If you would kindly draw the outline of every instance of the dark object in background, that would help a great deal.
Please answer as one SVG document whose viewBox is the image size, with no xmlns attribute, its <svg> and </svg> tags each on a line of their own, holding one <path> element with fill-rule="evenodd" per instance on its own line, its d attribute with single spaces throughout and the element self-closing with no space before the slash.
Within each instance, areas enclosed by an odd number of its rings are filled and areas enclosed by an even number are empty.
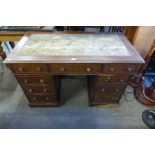
<svg viewBox="0 0 155 155">
<path fill-rule="evenodd" d="M 140 83 L 139 84 L 138 88 L 136 90 L 136 98 L 142 103 L 146 105 L 151 106 L 155 105 L 155 49 L 149 60 L 147 63 L 147 65 L 143 71 L 142 74 L 142 78 Z"/>
<path fill-rule="evenodd" d="M 2 42 L 0 42 L 0 59 L 4 60 L 6 58 L 6 54 L 3 50 L 2 45 L 1 47 Z"/>
<path fill-rule="evenodd" d="M 100 32 L 123 32 L 123 27 L 121 26 L 105 26 L 107 27 L 103 26 L 55 26 L 55 30 L 60 31 L 64 31 L 75 32 L 73 31 L 77 32 L 75 31 L 81 31 L 81 32 L 85 31 L 85 28 L 91 28 L 89 27 L 95 28 L 99 28 L 100 30 Z"/>
<path fill-rule="evenodd" d="M 150 58 L 150 60 L 146 68 L 143 73 L 143 75 L 147 72 L 155 72 L 155 50 L 154 50 Z"/>
<path fill-rule="evenodd" d="M 146 110 L 142 113 L 142 117 L 143 121 L 149 128 L 154 129 L 155 129 L 155 110 Z"/>
<path fill-rule="evenodd" d="M 15 48 L 15 43 L 11 41 L 9 43 L 13 50 L 14 46 Z"/>
</svg>

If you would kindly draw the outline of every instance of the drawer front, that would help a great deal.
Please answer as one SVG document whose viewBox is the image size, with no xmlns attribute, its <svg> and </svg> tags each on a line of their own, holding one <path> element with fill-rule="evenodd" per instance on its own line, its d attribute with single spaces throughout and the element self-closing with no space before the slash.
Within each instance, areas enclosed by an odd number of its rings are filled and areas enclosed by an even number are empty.
<svg viewBox="0 0 155 155">
<path fill-rule="evenodd" d="M 39 73 L 37 74 L 43 73 L 47 73 L 48 71 L 47 65 L 45 64 L 28 64 L 30 63 L 26 64 L 19 63 L 15 64 L 12 64 L 8 66 L 13 70 L 13 72 L 16 74 L 21 74 L 25 73 L 23 74 L 30 73 Z"/>
<path fill-rule="evenodd" d="M 117 74 L 121 73 L 126 74 L 137 73 L 138 70 L 140 66 L 139 64 L 104 64 L 102 71 L 102 73 L 106 73 L 104 74 L 109 73 L 117 73 L 115 74 L 119 73 Z"/>
<path fill-rule="evenodd" d="M 117 76 L 113 75 L 105 75 L 107 76 L 102 75 L 101 76 L 97 76 L 96 82 L 99 83 L 123 83 L 121 84 L 126 83 L 127 83 L 127 82 L 129 78 L 129 76 L 127 75 L 115 75 Z"/>
<path fill-rule="evenodd" d="M 25 92 L 25 93 L 29 94 L 38 93 L 46 93 L 44 94 L 48 93 L 52 93 L 53 92 L 51 88 L 47 86 L 27 86 L 23 87 L 23 88 Z"/>
<path fill-rule="evenodd" d="M 48 103 L 52 102 L 55 103 L 56 101 L 56 97 L 51 95 L 46 95 L 42 94 L 44 95 L 29 95 L 28 98 L 31 103 Z"/>
<path fill-rule="evenodd" d="M 106 94 L 102 95 L 98 94 L 95 94 L 95 96 L 94 101 L 100 103 L 101 102 L 107 102 L 105 101 L 110 102 L 118 102 L 122 95 L 123 94 Z M 107 103 L 105 103 L 105 104 L 106 104 Z"/>
<path fill-rule="evenodd" d="M 42 85 L 49 85 L 49 83 L 50 81 L 48 76 L 16 76 L 16 77 L 20 83 L 20 84 L 25 85 L 34 85 L 32 84 L 36 85 L 36 84 L 41 86 Z"/>
<path fill-rule="evenodd" d="M 97 84 L 96 83 L 95 89 L 95 93 L 104 94 L 122 94 L 124 91 L 126 87 L 126 85 L 119 85 L 121 84 L 115 85 L 103 85 L 99 84 L 101 85 Z"/>
<path fill-rule="evenodd" d="M 101 65 L 99 64 L 50 64 L 49 66 L 50 72 L 54 73 L 63 74 L 69 73 L 70 74 L 74 74 L 78 73 L 85 74 L 89 74 L 100 73 Z"/>
</svg>

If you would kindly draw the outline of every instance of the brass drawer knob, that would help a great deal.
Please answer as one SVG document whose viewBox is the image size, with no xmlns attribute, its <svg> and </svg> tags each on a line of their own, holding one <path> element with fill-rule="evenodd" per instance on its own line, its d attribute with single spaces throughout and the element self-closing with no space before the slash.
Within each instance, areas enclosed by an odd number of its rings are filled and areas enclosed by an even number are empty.
<svg viewBox="0 0 155 155">
<path fill-rule="evenodd" d="M 100 90 L 103 92 L 106 90 L 103 88 Z"/>
<path fill-rule="evenodd" d="M 60 71 L 64 71 L 64 67 L 60 67 Z"/>
<path fill-rule="evenodd" d="M 92 71 L 91 70 L 90 67 L 87 67 L 86 70 L 88 72 Z"/>
<path fill-rule="evenodd" d="M 40 72 L 38 71 L 41 71 L 41 69 L 42 68 L 38 67 L 37 66 L 36 71 Z"/>
<path fill-rule="evenodd" d="M 40 83 L 44 83 L 44 79 L 40 79 Z"/>
<path fill-rule="evenodd" d="M 131 72 L 132 70 L 132 68 L 130 67 L 125 68 L 127 69 L 127 71 Z"/>
<path fill-rule="evenodd" d="M 18 71 L 22 72 L 23 70 L 24 69 L 20 67 L 18 70 Z"/>
<path fill-rule="evenodd" d="M 111 78 L 112 77 L 107 77 L 105 80 L 105 82 L 108 82 Z"/>
<path fill-rule="evenodd" d="M 31 87 L 28 91 L 31 93 L 32 91 Z"/>
<path fill-rule="evenodd" d="M 120 82 L 124 82 L 124 80 L 122 79 L 120 79 Z"/>
<path fill-rule="evenodd" d="M 35 101 L 36 99 L 36 97 L 31 98 Z"/>
<path fill-rule="evenodd" d="M 119 90 L 117 87 L 116 92 L 120 92 L 120 88 Z"/>
<path fill-rule="evenodd" d="M 26 79 L 25 78 L 24 83 L 28 83 L 28 80 Z"/>
<path fill-rule="evenodd" d="M 47 89 L 45 88 L 44 87 L 43 92 L 47 92 Z"/>
<path fill-rule="evenodd" d="M 110 71 L 114 72 L 112 71 L 116 70 L 112 67 L 110 67 Z"/>
<path fill-rule="evenodd" d="M 49 97 L 46 97 L 46 100 L 49 101 Z"/>
</svg>

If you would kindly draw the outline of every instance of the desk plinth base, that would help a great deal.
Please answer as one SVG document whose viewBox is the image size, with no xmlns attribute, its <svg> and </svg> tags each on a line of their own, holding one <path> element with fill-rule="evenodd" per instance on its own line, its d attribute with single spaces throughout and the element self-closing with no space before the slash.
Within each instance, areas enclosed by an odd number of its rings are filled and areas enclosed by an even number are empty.
<svg viewBox="0 0 155 155">
<path fill-rule="evenodd" d="M 103 108 L 118 108 L 120 105 L 120 103 L 116 102 L 103 102 L 101 103 L 94 103 L 88 104 L 92 107 Z"/>
<path fill-rule="evenodd" d="M 61 106 L 57 103 L 29 103 L 27 104 L 31 107 L 58 107 Z"/>
</svg>

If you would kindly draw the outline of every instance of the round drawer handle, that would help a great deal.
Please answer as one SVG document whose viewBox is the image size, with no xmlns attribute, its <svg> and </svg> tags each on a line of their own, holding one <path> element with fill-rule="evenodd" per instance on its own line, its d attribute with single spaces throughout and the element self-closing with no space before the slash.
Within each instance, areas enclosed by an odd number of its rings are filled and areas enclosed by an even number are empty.
<svg viewBox="0 0 155 155">
<path fill-rule="evenodd" d="M 32 92 L 32 91 L 31 87 L 28 91 L 31 92 Z"/>
<path fill-rule="evenodd" d="M 44 87 L 43 92 L 47 92 L 47 89 L 45 88 Z"/>
<path fill-rule="evenodd" d="M 46 97 L 46 100 L 49 101 L 49 97 Z"/>
<path fill-rule="evenodd" d="M 112 77 L 107 77 L 108 80 L 112 79 L 110 78 Z"/>
<path fill-rule="evenodd" d="M 114 72 L 112 71 L 116 70 L 112 67 L 110 67 L 110 71 Z"/>
<path fill-rule="evenodd" d="M 131 72 L 132 70 L 132 68 L 130 67 L 125 68 L 127 69 L 127 71 Z"/>
<path fill-rule="evenodd" d="M 60 71 L 64 71 L 64 67 L 60 67 Z"/>
<path fill-rule="evenodd" d="M 112 77 L 107 77 L 105 80 L 105 82 L 108 82 L 111 78 Z"/>
<path fill-rule="evenodd" d="M 106 90 L 103 88 L 100 90 L 103 92 Z"/>
<path fill-rule="evenodd" d="M 91 70 L 90 67 L 87 67 L 86 70 L 88 72 L 92 71 Z"/>
<path fill-rule="evenodd" d="M 34 102 L 36 99 L 36 97 L 33 97 Z"/>
<path fill-rule="evenodd" d="M 38 71 L 41 71 L 41 69 L 42 68 L 38 67 L 37 66 L 36 71 L 40 72 Z"/>
<path fill-rule="evenodd" d="M 21 72 L 23 71 L 23 68 L 20 67 L 18 70 Z"/>
<path fill-rule="evenodd" d="M 117 87 L 116 92 L 120 92 L 120 88 L 119 90 Z"/>
<path fill-rule="evenodd" d="M 40 79 L 40 83 L 44 83 L 44 79 Z"/>
<path fill-rule="evenodd" d="M 122 79 L 120 79 L 120 82 L 124 82 L 124 80 Z"/>
<path fill-rule="evenodd" d="M 26 79 L 25 78 L 24 83 L 28 83 L 28 80 Z"/>
</svg>

